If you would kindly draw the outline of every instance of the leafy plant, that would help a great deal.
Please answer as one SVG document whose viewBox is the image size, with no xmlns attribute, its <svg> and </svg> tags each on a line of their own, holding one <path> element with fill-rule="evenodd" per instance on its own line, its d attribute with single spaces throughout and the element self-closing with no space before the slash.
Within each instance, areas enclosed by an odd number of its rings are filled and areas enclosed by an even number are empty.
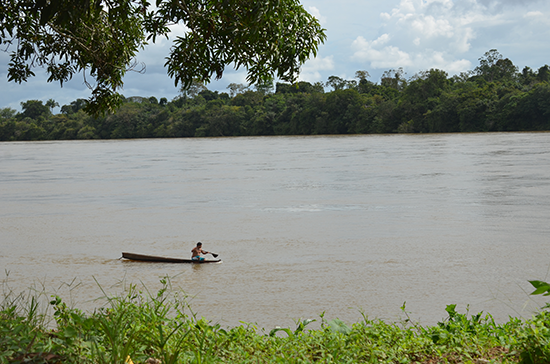
<svg viewBox="0 0 550 364">
<path fill-rule="evenodd" d="M 348 325 L 338 319 L 326 320 L 324 312 L 320 315 L 321 327 L 317 329 L 306 329 L 315 319 L 297 320 L 295 329 L 277 327 L 267 333 L 248 323 L 235 327 L 225 329 L 203 318 L 199 319 L 190 310 L 183 296 L 171 288 L 169 277 L 161 279 L 163 287 L 154 294 L 140 292 L 133 284 L 120 296 L 109 296 L 104 292 L 108 306 L 89 313 L 67 306 L 59 296 L 53 296 L 50 302 L 53 312 L 55 329 L 41 311 L 40 300 L 28 295 L 6 295 L 0 308 L 0 363 L 24 362 L 47 363 L 156 363 L 160 360 L 163 364 L 229 362 L 240 363 L 254 362 L 333 363 L 514 363 L 538 364 L 550 362 L 550 311 L 543 310 L 531 319 L 510 318 L 508 322 L 497 324 L 490 314 L 479 313 L 472 315 L 458 312 L 455 304 L 446 306 L 448 317 L 435 325 L 425 326 L 412 322 L 407 312 L 407 319 L 399 323 L 389 323 L 382 320 L 372 320 L 363 314 L 363 321 Z M 542 283 L 533 284 L 538 295 L 548 292 Z"/>
<path fill-rule="evenodd" d="M 531 293 L 531 295 L 538 295 L 542 294 L 544 296 L 549 296 L 550 294 L 550 284 L 542 281 L 534 280 L 533 281 L 529 281 L 533 286 L 536 290 Z"/>
</svg>

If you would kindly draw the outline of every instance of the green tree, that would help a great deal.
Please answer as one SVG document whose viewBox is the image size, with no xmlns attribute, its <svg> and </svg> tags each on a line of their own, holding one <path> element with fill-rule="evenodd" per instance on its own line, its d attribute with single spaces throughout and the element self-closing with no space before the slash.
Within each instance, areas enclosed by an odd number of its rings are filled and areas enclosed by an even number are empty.
<svg viewBox="0 0 550 364">
<path fill-rule="evenodd" d="M 405 73 L 401 67 L 396 70 L 392 69 L 388 70 L 384 72 L 381 78 L 381 85 L 385 87 L 401 91 L 406 85 L 406 81 L 403 76 Z"/>
<path fill-rule="evenodd" d="M 74 101 L 73 101 L 68 105 L 63 105 L 61 108 L 61 113 L 66 114 L 72 114 L 77 112 L 82 109 L 86 106 L 86 100 L 84 99 L 78 99 Z"/>
<path fill-rule="evenodd" d="M 455 132 L 459 130 L 459 119 L 457 111 L 457 106 L 459 102 L 459 97 L 457 93 L 453 91 L 446 92 L 443 92 L 439 97 L 439 101 L 433 109 L 425 111 L 425 120 L 429 132 Z"/>
<path fill-rule="evenodd" d="M 550 80 L 550 69 L 548 65 L 544 65 L 538 69 L 537 78 L 540 82 L 546 82 Z"/>
<path fill-rule="evenodd" d="M 214 100 L 206 105 L 204 118 L 204 122 L 200 127 L 196 129 L 195 136 L 199 137 L 208 136 L 236 136 L 240 135 L 240 126 L 244 117 L 244 114 L 241 107 L 224 105 L 220 100 Z"/>
<path fill-rule="evenodd" d="M 347 89 L 332 92 L 326 96 L 326 104 L 325 109 L 328 115 L 328 118 L 326 128 L 316 130 L 318 134 L 341 134 L 356 133 L 356 124 L 361 124 L 361 121 L 367 114 L 364 101 L 361 95 L 355 89 Z"/>
<path fill-rule="evenodd" d="M 257 92 L 251 91 L 247 91 L 243 93 L 236 96 L 231 100 L 231 104 L 235 106 L 245 106 L 256 107 L 262 104 L 263 98 L 263 94 Z"/>
<path fill-rule="evenodd" d="M 311 134 L 313 125 L 312 126 L 308 117 L 304 118 L 303 112 L 304 112 L 306 101 L 309 95 L 301 91 L 300 93 L 284 94 L 285 99 L 284 104 L 284 109 L 279 114 L 276 120 L 276 122 L 273 128 L 274 133 L 278 135 L 306 135 Z"/>
<path fill-rule="evenodd" d="M 476 67 L 474 71 L 477 75 L 486 77 L 485 78 L 488 82 L 492 82 L 494 79 L 494 66 L 496 65 L 497 61 L 502 59 L 503 57 L 496 49 L 492 49 L 488 51 L 481 57 L 479 59 L 480 64 Z"/>
<path fill-rule="evenodd" d="M 42 100 L 30 100 L 23 102 L 21 102 L 22 112 L 23 113 L 19 114 L 20 119 L 28 118 L 34 120 L 44 119 L 48 118 L 51 114 L 49 107 L 43 104 Z"/>
<path fill-rule="evenodd" d="M 59 107 L 59 103 L 52 99 L 48 99 L 45 105 L 45 106 L 49 108 L 51 113 L 52 112 L 55 107 Z"/>
<path fill-rule="evenodd" d="M 365 70 L 357 70 L 355 74 L 355 78 L 360 82 L 364 80 L 367 80 L 370 76 L 370 74 Z"/>
<path fill-rule="evenodd" d="M 248 86 L 242 84 L 234 83 L 230 83 L 227 87 L 227 88 L 230 92 L 230 96 L 231 98 L 235 97 L 235 96 L 243 93 L 248 90 Z"/>
<path fill-rule="evenodd" d="M 0 141 L 12 140 L 15 131 L 16 119 L 15 121 L 16 110 L 9 108 L 0 109 Z"/>
<path fill-rule="evenodd" d="M 288 106 L 286 95 L 281 93 L 275 93 L 264 99 L 263 104 L 255 109 L 252 118 L 245 118 L 241 125 L 241 131 L 243 135 L 272 135 L 276 133 L 274 129 L 281 121 L 282 115 Z M 279 87 L 280 83 L 277 83 L 277 90 Z"/>
<path fill-rule="evenodd" d="M 305 81 L 301 81 L 294 84 L 290 84 L 277 82 L 276 87 L 276 93 L 324 93 L 324 88 L 322 83 L 318 83 L 312 84 Z"/>
<path fill-rule="evenodd" d="M 480 132 L 489 131 L 491 124 L 491 115 L 498 99 L 497 88 L 494 83 L 488 83 L 480 87 L 476 83 L 468 82 L 459 92 L 459 101 L 457 105 L 457 112 L 459 119 L 459 130 L 462 132 Z"/>
<path fill-rule="evenodd" d="M 186 88 L 196 79 L 204 83 L 209 82 L 212 77 L 221 78 L 227 65 L 248 69 L 247 80 L 251 85 L 274 76 L 286 81 L 294 81 L 302 64 L 310 57 L 316 55 L 318 46 L 327 38 L 317 19 L 304 10 L 297 0 L 268 0 L 259 2 L 251 0 L 203 1 L 157 0 L 153 5 L 145 0 L 10 0 L 0 2 L 0 43 L 7 47 L 10 54 L 8 77 L 9 81 L 23 82 L 34 76 L 33 67 L 43 66 L 49 75 L 48 82 L 56 81 L 62 84 L 81 72 L 95 80 L 86 82 L 93 90 L 86 109 L 97 114 L 114 110 L 122 104 L 122 98 L 118 91 L 123 85 L 123 77 L 129 69 L 143 69 L 135 60 L 138 51 L 158 38 L 168 36 L 170 24 L 183 24 L 188 30 L 184 35 L 176 37 L 166 63 L 168 74 L 174 78 L 176 85 L 183 84 Z"/>
<path fill-rule="evenodd" d="M 512 81 L 517 78 L 518 70 L 516 66 L 508 58 L 504 58 L 496 49 L 492 49 L 485 53 L 484 56 L 479 59 L 480 65 L 475 68 L 474 72 L 488 82 L 499 81 Z"/>
<path fill-rule="evenodd" d="M 519 75 L 519 80 L 521 84 L 526 86 L 530 86 L 536 82 L 537 80 L 537 76 L 533 70 L 530 67 L 526 66 Z"/>
<path fill-rule="evenodd" d="M 16 113 L 17 113 L 16 110 L 9 108 L 4 108 L 0 109 L 0 121 L 5 120 L 11 119 L 15 117 Z"/>
<path fill-rule="evenodd" d="M 325 83 L 326 87 L 332 87 L 333 91 L 342 90 L 346 87 L 347 83 L 346 80 L 343 79 L 337 76 L 332 75 L 328 77 L 328 81 Z"/>
<path fill-rule="evenodd" d="M 265 79 L 267 80 L 260 81 L 255 85 L 254 86 L 254 87 L 256 91 L 261 93 L 264 95 L 270 94 L 272 93 L 274 88 L 273 83 L 273 79 Z"/>
<path fill-rule="evenodd" d="M 436 108 L 439 103 L 439 97 L 448 87 L 447 72 L 436 69 L 431 69 L 430 71 L 422 72 L 416 76 L 414 80 L 409 82 L 406 88 L 403 90 L 398 109 L 403 122 L 401 131 L 412 132 L 430 132 L 430 125 L 426 118 L 427 113 Z"/>
<path fill-rule="evenodd" d="M 352 88 L 355 88 L 357 85 L 357 81 L 353 80 L 346 80 L 340 77 L 332 75 L 334 76 L 328 76 L 328 80 L 325 84 L 326 87 L 332 87 L 334 91 Z M 356 73 L 356 77 L 364 77 L 368 76 L 368 72 L 364 71 L 359 71 Z M 357 75 L 359 74 L 360 76 Z"/>
<path fill-rule="evenodd" d="M 184 97 L 190 98 L 194 98 L 196 96 L 201 92 L 207 89 L 203 82 L 200 81 L 196 79 L 189 84 L 187 85 L 181 85 L 180 90 L 180 94 Z"/>
<path fill-rule="evenodd" d="M 550 126 L 550 84 L 546 82 L 536 84 L 528 93 L 523 94 L 517 98 L 517 109 L 515 112 L 515 125 L 507 127 L 510 130 L 549 130 Z"/>
<path fill-rule="evenodd" d="M 370 93 L 373 91 L 374 87 L 374 83 L 367 79 L 371 76 L 370 75 L 367 71 L 363 70 L 360 70 L 355 72 L 355 78 L 357 79 L 357 83 L 356 90 L 361 93 Z"/>
<path fill-rule="evenodd" d="M 202 91 L 198 94 L 201 96 L 207 101 L 216 100 L 220 98 L 220 95 L 218 91 L 213 91 L 206 89 Z"/>
</svg>

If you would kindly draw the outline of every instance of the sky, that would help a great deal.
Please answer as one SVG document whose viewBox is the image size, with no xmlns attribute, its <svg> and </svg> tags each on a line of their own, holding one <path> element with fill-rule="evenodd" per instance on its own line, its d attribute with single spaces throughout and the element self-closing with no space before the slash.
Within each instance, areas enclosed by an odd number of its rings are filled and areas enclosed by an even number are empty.
<svg viewBox="0 0 550 364">
<path fill-rule="evenodd" d="M 510 59 L 520 70 L 526 66 L 536 69 L 550 62 L 550 1 L 543 0 L 364 0 L 301 0 L 303 7 L 319 19 L 327 34 L 327 40 L 320 47 L 316 58 L 308 60 L 302 67 L 300 80 L 311 82 L 325 82 L 333 75 L 349 80 L 354 79 L 356 70 L 368 71 L 372 82 L 379 82 L 384 71 L 402 67 L 407 78 L 412 77 L 419 72 L 435 68 L 444 70 L 451 75 L 474 69 L 485 52 L 495 48 L 506 58 Z M 60 87 L 59 83 L 46 83 L 46 73 L 40 69 L 35 70 L 36 76 L 21 85 L 7 81 L 8 54 L 0 50 L 0 108 L 8 107 L 19 111 L 21 102 L 29 100 L 44 100 L 53 99 L 61 105 L 69 104 L 78 98 L 90 98 L 90 90 L 85 86 L 83 75 L 75 75 L 71 81 Z M 137 61 L 146 64 L 145 73 L 127 72 L 122 93 L 125 97 L 136 96 L 166 98 L 170 100 L 178 96 L 179 92 L 172 79 L 167 76 L 164 64 L 172 40 L 162 40 L 149 46 L 138 54 Z M 222 79 L 208 84 L 208 89 L 221 92 L 228 92 L 227 87 L 230 83 L 246 84 L 246 70 L 227 67 Z M 172 39 L 182 30 L 175 29 Z"/>
</svg>

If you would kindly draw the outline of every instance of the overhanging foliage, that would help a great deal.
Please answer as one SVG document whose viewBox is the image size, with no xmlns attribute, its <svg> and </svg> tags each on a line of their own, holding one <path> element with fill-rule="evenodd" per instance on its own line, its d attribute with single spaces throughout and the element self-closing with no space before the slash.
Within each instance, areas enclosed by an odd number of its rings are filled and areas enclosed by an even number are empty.
<svg viewBox="0 0 550 364">
<path fill-rule="evenodd" d="M 188 87 L 195 80 L 206 83 L 214 76 L 220 79 L 226 66 L 233 65 L 248 69 L 248 82 L 255 83 L 276 76 L 285 81 L 294 81 L 302 64 L 317 52 L 318 47 L 327 37 L 317 20 L 303 9 L 297 0 L 219 0 L 156 0 L 154 4 L 144 0 L 4 0 L 0 5 L 0 42 L 9 51 L 8 80 L 22 83 L 34 75 L 34 67 L 45 67 L 50 81 L 67 82 L 76 74 L 83 73 L 92 93 L 86 107 L 89 112 L 96 115 L 117 109 L 123 101 L 117 91 L 123 86 L 123 77 L 128 70 L 141 67 L 135 62 L 136 54 L 150 42 L 169 35 L 171 25 L 179 24 L 187 27 L 187 33 L 175 39 L 166 62 L 168 73 L 176 82 Z"/>
</svg>

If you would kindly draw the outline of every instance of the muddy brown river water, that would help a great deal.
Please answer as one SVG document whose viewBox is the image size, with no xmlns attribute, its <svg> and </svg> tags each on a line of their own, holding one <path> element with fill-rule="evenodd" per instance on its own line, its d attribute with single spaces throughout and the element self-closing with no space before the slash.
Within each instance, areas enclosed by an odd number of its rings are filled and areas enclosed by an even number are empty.
<svg viewBox="0 0 550 364">
<path fill-rule="evenodd" d="M 446 317 L 445 305 L 456 304 L 459 312 L 489 312 L 501 322 L 510 315 L 528 317 L 546 300 L 527 295 L 532 290 L 527 280 L 550 278 L 550 133 L 488 133 L 484 134 L 451 134 L 177 139 L 0 143 L 0 266 L 5 288 L 20 292 L 34 286 L 58 294 L 80 308 L 91 309 L 100 305 L 101 287 L 115 295 L 132 283 L 155 292 L 162 276 L 169 276 L 173 286 L 185 292 L 195 313 L 226 326 L 239 325 L 241 321 L 256 323 L 261 327 L 290 326 L 299 318 L 339 318 L 349 323 L 361 320 L 361 311 L 370 317 L 399 321 L 404 301 L 412 319 L 430 325 Z M 202 241 L 205 249 L 219 253 L 224 263 L 213 265 L 188 265 L 118 261 L 122 251 L 188 258 L 196 241 Z"/>
</svg>

